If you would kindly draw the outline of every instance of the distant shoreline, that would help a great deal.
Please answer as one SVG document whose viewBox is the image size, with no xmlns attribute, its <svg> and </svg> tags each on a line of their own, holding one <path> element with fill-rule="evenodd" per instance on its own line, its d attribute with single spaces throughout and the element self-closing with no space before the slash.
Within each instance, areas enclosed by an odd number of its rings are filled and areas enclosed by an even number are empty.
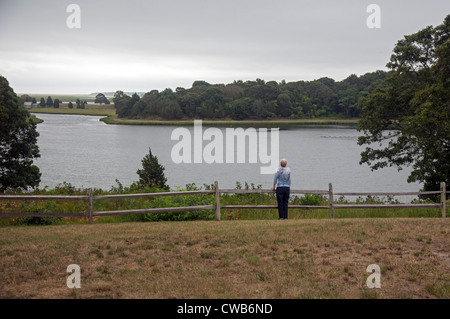
<svg viewBox="0 0 450 319">
<path fill-rule="evenodd" d="M 137 119 L 117 118 L 115 109 L 107 108 L 103 109 L 95 108 L 80 109 L 56 108 L 37 108 L 28 110 L 30 113 L 41 114 L 83 115 L 98 116 L 105 116 L 99 120 L 110 125 L 156 125 L 189 126 L 194 124 L 194 119 L 184 120 L 171 120 Z M 233 120 L 203 120 L 202 124 L 206 126 L 267 126 L 271 127 L 278 126 L 292 126 L 315 125 L 346 125 L 357 126 L 359 119 L 353 119 L 316 118 L 314 119 L 297 119 L 293 120 L 289 119 L 265 120 L 243 120 L 239 121 Z"/>
<path fill-rule="evenodd" d="M 358 119 L 330 119 L 324 118 L 322 119 L 310 119 L 288 120 L 244 120 L 240 121 L 228 120 L 202 120 L 202 125 L 207 126 L 284 126 L 313 125 L 358 125 Z M 194 125 L 194 120 L 180 120 L 164 121 L 156 120 L 134 119 L 122 119 L 110 117 L 101 118 L 100 120 L 108 124 L 123 125 L 182 125 L 189 126 Z"/>
</svg>

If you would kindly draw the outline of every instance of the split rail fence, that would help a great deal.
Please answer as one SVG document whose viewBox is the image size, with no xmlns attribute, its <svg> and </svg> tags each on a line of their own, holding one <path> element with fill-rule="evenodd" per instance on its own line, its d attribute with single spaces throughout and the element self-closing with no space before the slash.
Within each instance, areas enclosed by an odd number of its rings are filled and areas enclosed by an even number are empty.
<svg viewBox="0 0 450 319">
<path fill-rule="evenodd" d="M 272 190 L 258 189 L 219 189 L 217 180 L 214 185 L 214 190 L 203 190 L 170 192 L 108 195 L 93 196 L 93 190 L 88 188 L 88 194 L 84 196 L 72 195 L 0 195 L 0 200 L 76 200 L 87 201 L 89 207 L 87 213 L 62 213 L 10 212 L 0 213 L 0 217 L 6 218 L 17 217 L 71 217 L 88 218 L 90 224 L 93 224 L 93 217 L 98 216 L 127 215 L 177 212 L 207 210 L 214 210 L 216 220 L 220 220 L 221 213 L 221 209 L 277 209 L 277 205 L 220 205 L 220 194 L 251 194 L 276 193 Z M 442 181 L 440 191 L 414 192 L 386 192 L 380 193 L 358 192 L 333 192 L 333 188 L 330 182 L 328 190 L 291 190 L 290 194 L 318 194 L 327 195 L 329 199 L 329 205 L 324 206 L 308 205 L 289 205 L 289 209 L 328 209 L 330 212 L 330 217 L 334 219 L 335 209 L 342 209 L 404 208 L 441 208 L 442 218 L 446 218 L 446 207 L 450 207 L 450 205 L 446 205 L 446 194 L 450 194 L 450 191 L 446 191 L 446 185 Z M 195 195 L 200 194 L 214 194 L 215 201 L 213 205 L 140 209 L 121 210 L 109 211 L 94 211 L 93 201 L 97 200 L 133 198 L 148 198 L 166 196 Z M 440 194 L 441 199 L 440 203 L 424 204 L 334 204 L 334 196 L 390 196 L 413 195 L 424 195 L 427 194 Z"/>
</svg>

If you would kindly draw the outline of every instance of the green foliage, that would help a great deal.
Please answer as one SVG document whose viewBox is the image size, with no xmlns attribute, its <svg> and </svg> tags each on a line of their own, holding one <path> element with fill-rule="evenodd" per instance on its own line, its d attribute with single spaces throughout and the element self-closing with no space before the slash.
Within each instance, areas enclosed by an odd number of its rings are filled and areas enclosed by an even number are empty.
<svg viewBox="0 0 450 319">
<path fill-rule="evenodd" d="M 51 225 L 58 224 L 61 220 L 61 218 L 55 217 L 39 217 L 33 216 L 31 217 L 27 217 L 19 218 L 15 221 L 17 225 Z"/>
<path fill-rule="evenodd" d="M 337 82 L 329 78 L 323 78 L 308 82 L 302 81 L 286 83 L 285 81 L 278 83 L 274 81 L 266 82 L 260 79 L 253 81 L 235 81 L 229 84 L 210 84 L 204 81 L 195 81 L 190 89 L 178 88 L 173 92 L 170 88 L 160 92 L 153 90 L 145 94 L 141 99 L 135 95 L 131 97 L 118 90 L 114 97 L 116 111 L 119 117 L 134 118 L 160 118 L 166 120 L 173 120 L 185 118 L 221 119 L 246 120 L 250 119 L 261 120 L 279 118 L 310 118 L 338 116 L 347 117 L 359 117 L 360 109 L 357 102 L 359 98 L 363 97 L 372 92 L 378 87 L 383 85 L 386 72 L 377 71 L 360 76 L 351 75 L 345 80 Z"/>
<path fill-rule="evenodd" d="M 197 195 L 190 195 L 159 197 L 147 202 L 148 208 L 178 207 L 213 205 L 214 203 L 214 196 L 207 194 L 201 194 Z M 210 210 L 201 210 L 199 211 L 171 212 L 169 213 L 145 214 L 145 219 L 149 221 L 176 221 L 199 220 L 214 220 L 214 213 Z M 186 191 L 202 190 L 202 187 L 198 188 L 194 183 L 186 185 Z M 183 191 L 183 189 L 179 189 L 178 191 Z"/>
<path fill-rule="evenodd" d="M 139 184 L 146 186 L 153 187 L 153 186 L 164 189 L 169 189 L 167 184 L 167 180 L 164 174 L 165 168 L 159 162 L 157 156 L 153 155 L 149 147 L 149 152 L 142 160 L 142 169 L 137 169 L 137 173 L 139 176 Z"/>
<path fill-rule="evenodd" d="M 49 107 L 53 107 L 54 103 L 52 98 L 50 97 L 52 96 L 48 96 L 47 99 L 46 105 Z"/>
<path fill-rule="evenodd" d="M 40 156 L 37 144 L 37 138 L 39 134 L 36 129 L 36 124 L 31 118 L 29 113 L 20 105 L 19 99 L 5 78 L 0 75 L 0 191 L 4 191 L 9 188 L 22 188 L 35 187 L 39 185 L 41 175 L 37 166 L 33 165 L 33 159 Z"/>
<path fill-rule="evenodd" d="M 391 70 L 386 80 L 386 86 L 378 89 L 373 93 L 361 100 L 362 110 L 362 117 L 360 123 L 360 128 L 365 134 L 358 139 L 359 145 L 369 145 L 361 154 L 361 163 L 366 163 L 374 170 L 389 166 L 395 166 L 401 169 L 405 166 L 412 166 L 412 171 L 408 178 L 408 182 L 424 182 L 424 190 L 439 190 L 441 181 L 450 184 L 450 58 L 450 14 L 445 19 L 443 24 L 435 28 L 427 27 L 414 34 L 406 36 L 398 42 L 393 51 L 390 61 L 387 65 Z"/>
<path fill-rule="evenodd" d="M 327 201 L 326 200 L 323 195 L 317 194 L 305 194 L 302 196 L 295 196 L 293 200 L 292 201 L 293 204 L 298 205 L 317 206 L 318 206 L 322 204 Z"/>
<path fill-rule="evenodd" d="M 141 198 L 130 198 L 94 200 L 94 211 L 103 211 L 140 209 L 210 205 L 214 205 L 214 194 L 197 194 L 195 195 L 182 195 L 163 197 Z M 67 214 L 88 212 L 88 205 L 86 201 L 67 200 L 37 201 L 23 201 L 1 200 L 0 205 L 0 214 L 4 212 L 15 212 L 44 213 L 49 214 L 57 212 Z M 214 220 L 213 210 L 189 211 L 152 214 L 135 214 L 131 215 L 95 217 L 95 223 L 124 222 L 173 221 L 202 220 Z M 340 209 L 335 212 L 336 218 L 401 217 L 428 217 L 439 218 L 441 213 L 439 208 L 403 208 L 401 209 Z M 250 194 L 221 194 L 221 205 L 277 205 L 275 193 L 252 193 Z M 18 189 L 14 190 L 8 190 L 5 194 L 16 195 L 87 195 L 88 189 L 77 188 L 69 183 L 64 182 L 51 189 L 47 187 L 42 189 L 36 188 L 31 192 Z M 27 217 L 8 219 L 0 219 L 0 225 L 46 225 L 68 223 L 87 223 L 87 218 Z M 244 219 L 248 220 L 263 219 L 276 219 L 278 214 L 276 209 L 222 209 L 222 219 L 227 220 Z M 135 181 L 129 186 L 124 186 L 116 179 L 117 185 L 108 190 L 93 189 L 94 196 L 105 195 L 166 192 L 168 190 L 155 187 L 144 186 Z M 393 197 L 381 197 L 375 196 L 359 197 L 351 200 L 342 196 L 335 200 L 335 204 L 399 204 L 398 200 Z M 293 219 L 304 218 L 330 218 L 329 209 L 291 209 L 288 216 Z M 328 199 L 322 195 L 312 194 L 306 194 L 302 196 L 291 196 L 290 205 L 328 205 Z M 189 184 L 183 189 L 177 188 L 176 191 L 209 190 L 215 189 L 213 185 L 205 185 L 198 187 L 194 184 Z M 263 186 L 253 184 L 236 182 L 236 189 L 247 189 L 258 190 Z M 432 203 L 428 200 L 415 200 L 414 203 Z"/>
<path fill-rule="evenodd" d="M 110 102 L 103 93 L 100 93 L 96 95 L 94 103 L 105 104 L 110 104 Z"/>
<path fill-rule="evenodd" d="M 6 201 L 6 204 L 0 206 L 0 212 L 4 210 L 10 212 L 19 212 L 45 214 L 49 214 L 57 212 L 62 213 L 74 213 L 87 212 L 87 203 L 76 201 L 50 200 L 52 201 Z M 18 189 L 14 190 L 9 190 L 6 194 L 15 195 L 21 195 L 25 194 L 30 195 L 86 195 L 87 191 L 76 188 L 69 183 L 64 182 L 51 189 L 46 188 L 42 189 L 37 188 L 31 193 Z M 47 217 L 34 216 L 30 217 L 22 217 L 14 219 L 13 223 L 19 225 L 49 225 L 61 223 L 63 219 L 60 217 Z"/>
</svg>

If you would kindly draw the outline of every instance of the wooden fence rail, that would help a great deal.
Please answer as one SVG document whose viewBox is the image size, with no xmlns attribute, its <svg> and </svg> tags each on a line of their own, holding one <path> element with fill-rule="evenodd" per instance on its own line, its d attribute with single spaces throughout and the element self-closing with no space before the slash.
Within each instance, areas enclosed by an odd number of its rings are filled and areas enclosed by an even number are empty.
<svg viewBox="0 0 450 319">
<path fill-rule="evenodd" d="M 14 213 L 12 212 L 0 213 L 0 217 L 6 218 L 9 217 L 87 217 L 91 225 L 95 216 L 127 215 L 136 214 L 146 214 L 176 212 L 207 210 L 214 210 L 216 220 L 220 220 L 221 213 L 221 209 L 277 209 L 277 205 L 220 205 L 220 194 L 274 194 L 275 190 L 267 189 L 220 189 L 217 180 L 214 184 L 214 190 L 207 190 L 185 191 L 152 193 L 105 195 L 93 196 L 92 189 L 88 189 L 88 196 L 60 195 L 0 195 L 0 200 L 79 200 L 88 202 L 88 213 L 36 213 L 30 212 Z M 446 205 L 446 194 L 450 194 L 450 191 L 446 191 L 446 185 L 442 181 L 440 191 L 412 192 L 340 192 L 334 193 L 331 182 L 328 190 L 291 190 L 290 194 L 317 194 L 328 195 L 329 205 L 325 206 L 307 205 L 289 205 L 289 209 L 330 209 L 330 218 L 334 218 L 334 209 L 405 208 L 441 208 L 442 217 L 446 218 L 446 207 L 450 207 L 450 205 Z M 148 198 L 166 196 L 195 195 L 201 194 L 214 194 L 214 205 L 209 205 L 139 209 L 107 211 L 94 211 L 94 200 L 118 199 L 131 198 Z M 334 204 L 334 195 L 345 196 L 390 196 L 413 195 L 423 195 L 426 194 L 440 194 L 441 202 L 433 204 Z"/>
</svg>

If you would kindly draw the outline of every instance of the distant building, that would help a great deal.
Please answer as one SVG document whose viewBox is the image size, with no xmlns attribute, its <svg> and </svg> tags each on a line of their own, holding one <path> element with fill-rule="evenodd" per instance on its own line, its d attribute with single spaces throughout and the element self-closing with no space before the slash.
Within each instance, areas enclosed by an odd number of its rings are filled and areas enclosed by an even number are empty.
<svg viewBox="0 0 450 319">
<path fill-rule="evenodd" d="M 26 109 L 30 109 L 37 108 L 38 106 L 38 104 L 36 103 L 28 102 L 24 102 L 23 107 Z"/>
</svg>

